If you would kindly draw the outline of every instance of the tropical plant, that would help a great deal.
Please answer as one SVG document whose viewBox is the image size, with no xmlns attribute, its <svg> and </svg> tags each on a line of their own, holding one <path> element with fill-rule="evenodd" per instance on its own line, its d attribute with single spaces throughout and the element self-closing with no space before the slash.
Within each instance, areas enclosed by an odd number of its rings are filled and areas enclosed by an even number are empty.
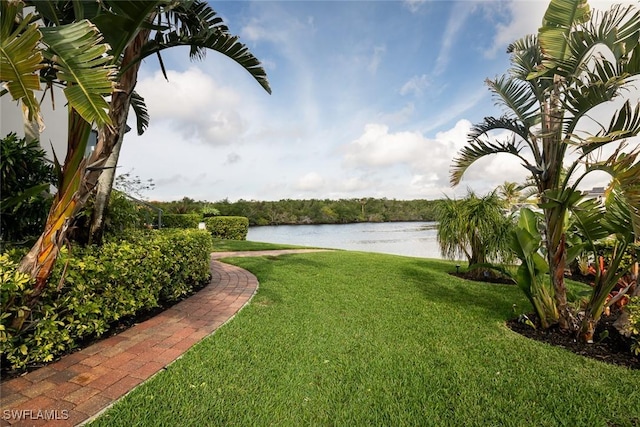
<svg viewBox="0 0 640 427">
<path fill-rule="evenodd" d="M 543 240 L 539 230 L 539 218 L 534 212 L 527 208 L 522 208 L 519 213 L 518 226 L 511 233 L 509 246 L 521 262 L 514 274 L 509 268 L 503 268 L 499 270 L 511 277 L 514 281 L 526 295 L 539 318 L 543 328 L 547 328 L 558 319 L 558 312 L 554 300 L 554 289 L 546 280 L 546 276 L 549 272 L 549 265 L 541 252 Z"/>
<path fill-rule="evenodd" d="M 40 89 L 40 75 L 51 84 L 53 78 L 65 84 L 64 92 L 68 102 L 68 149 L 63 167 L 56 160 L 57 184 L 58 191 L 54 197 L 43 232 L 28 254 L 23 258 L 19 266 L 20 271 L 28 274 L 36 280 L 29 305 L 33 305 L 40 295 L 52 270 L 55 260 L 67 234 L 71 218 L 83 204 L 91 182 L 89 176 L 99 175 L 99 164 L 95 164 L 95 158 L 85 159 L 84 155 L 92 123 L 99 127 L 112 125 L 107 112 L 109 106 L 105 98 L 112 93 L 115 68 L 110 64 L 109 45 L 105 43 L 97 27 L 86 19 L 80 19 L 71 23 L 49 28 L 42 27 L 39 15 L 32 13 L 24 14 L 24 3 L 20 1 L 1 2 L 0 29 L 0 81 L 4 82 L 8 92 L 13 98 L 21 100 L 26 120 L 31 123 L 42 124 L 35 92 Z M 51 4 L 47 2 L 36 2 L 36 7 L 48 8 Z M 26 317 L 16 320 L 18 329 Z"/>
<path fill-rule="evenodd" d="M 237 36 L 231 35 L 222 20 L 206 2 L 201 0 L 146 2 L 155 4 L 149 10 L 146 21 L 138 22 L 137 35 L 126 42 L 121 55 L 113 55 L 119 62 L 121 72 L 117 78 L 119 91 L 111 97 L 110 117 L 115 125 L 116 132 L 111 128 L 104 128 L 99 137 L 100 143 L 112 148 L 104 164 L 105 170 L 98 181 L 90 233 L 90 241 L 100 241 L 104 228 L 104 220 L 110 193 L 114 183 L 115 172 L 124 136 L 130 105 L 142 119 L 138 121 L 138 134 L 142 134 L 148 123 L 148 117 L 142 98 L 134 92 L 137 81 L 137 75 L 142 60 L 152 55 L 158 55 L 162 72 L 167 76 L 160 54 L 164 49 L 179 46 L 190 46 L 190 59 L 202 59 L 208 49 L 220 53 L 234 61 L 251 74 L 267 92 L 271 93 L 265 72 L 257 58 L 239 41 Z M 104 13 L 96 16 L 96 22 L 108 40 L 116 37 L 117 28 L 104 19 Z M 120 0 L 103 2 L 117 8 L 126 10 Z M 153 33 L 146 22 L 153 22 Z"/>
<path fill-rule="evenodd" d="M 506 181 L 498 187 L 497 191 L 499 195 L 503 200 L 507 210 L 512 211 L 520 199 L 521 197 L 521 187 L 517 183 L 513 182 Z"/>
<path fill-rule="evenodd" d="M 443 256 L 452 259 L 458 259 L 463 256 L 467 258 L 470 274 L 480 277 L 484 274 L 486 270 L 474 268 L 478 265 L 485 264 L 490 261 L 498 262 L 509 258 L 508 243 L 509 231 L 512 227 L 511 219 L 502 212 L 503 203 L 494 191 L 483 197 L 479 197 L 470 191 L 465 199 L 457 200 L 448 198 L 438 205 L 437 216 L 438 226 L 437 239 Z"/>
<path fill-rule="evenodd" d="M 593 109 L 622 95 L 626 87 L 640 72 L 640 14 L 634 6 L 614 6 L 606 12 L 592 13 L 586 0 L 551 0 L 537 35 L 529 35 L 511 44 L 508 49 L 512 65 L 508 75 L 487 81 L 497 103 L 507 109 L 506 114 L 499 118 L 489 117 L 473 127 L 469 135 L 469 143 L 454 160 L 451 176 L 452 185 L 459 184 L 466 170 L 479 158 L 498 153 L 507 153 L 517 157 L 532 174 L 544 214 L 544 242 L 559 316 L 558 323 L 562 329 L 577 330 L 578 325 L 568 304 L 564 276 L 567 260 L 565 218 L 570 205 L 578 201 L 569 190 L 577 174 L 583 174 L 599 168 L 612 174 L 614 180 L 619 181 L 618 170 L 615 166 L 620 156 L 603 163 L 597 158 L 601 148 L 617 141 L 621 149 L 624 139 L 640 134 L 640 106 L 632 104 L 629 99 L 614 112 L 608 125 L 601 125 L 597 134 L 581 133 L 583 121 Z M 626 176 L 626 183 L 620 187 L 623 200 L 632 207 L 640 205 L 638 187 L 626 185 L 634 180 Z M 490 133 L 495 130 L 508 131 L 513 135 L 505 141 L 491 140 Z M 640 227 L 640 212 L 633 215 L 634 227 Z M 566 156 L 571 147 L 576 152 L 573 158 Z M 566 160 L 567 175 L 563 178 L 562 170 Z"/>
<path fill-rule="evenodd" d="M 26 15 L 22 13 L 24 1 L 2 2 L 0 81 L 5 83 L 14 99 L 21 99 L 29 121 L 39 121 L 38 106 L 35 102 L 34 91 L 40 88 L 38 72 L 50 85 L 55 82 L 67 84 L 64 90 L 69 103 L 69 121 L 67 153 L 63 167 L 59 165 L 59 186 L 43 234 L 20 264 L 20 270 L 28 273 L 37 280 L 30 304 L 34 304 L 42 291 L 51 272 L 58 253 L 66 238 L 71 221 L 85 204 L 105 166 L 106 161 L 124 130 L 121 119 L 128 111 L 137 68 L 142 58 L 172 46 L 184 44 L 185 36 L 193 37 L 201 47 L 215 46 L 242 60 L 244 65 L 268 88 L 265 75 L 259 63 L 236 38 L 228 34 L 219 17 L 214 16 L 206 4 L 200 2 L 161 0 L 157 1 L 49 2 L 29 2 L 36 12 Z M 162 22 L 157 26 L 156 39 L 142 50 L 138 44 L 147 40 L 156 11 L 193 7 L 202 12 L 209 25 L 202 32 L 177 31 L 164 33 Z M 95 123 L 101 133 L 97 146 L 88 158 L 83 157 L 92 123 Z M 105 99 L 106 94 L 112 96 L 109 104 Z"/>
<path fill-rule="evenodd" d="M 604 262 L 595 262 L 595 277 L 593 285 L 593 290 L 585 308 L 580 330 L 580 338 L 586 342 L 593 342 L 594 332 L 605 308 L 624 295 L 630 287 L 620 290 L 614 299 L 610 301 L 612 291 L 620 281 L 631 269 L 632 264 L 624 265 L 623 262 L 627 248 L 634 243 L 636 237 L 631 219 L 631 209 L 622 198 L 621 194 L 614 190 L 609 192 L 604 206 L 594 199 L 586 199 L 570 208 L 576 219 L 577 228 L 587 250 L 591 252 L 594 260 L 597 256 L 597 240 L 613 237 L 614 241 L 610 259 L 605 269 Z"/>
<path fill-rule="evenodd" d="M 28 141 L 24 138 L 18 138 L 15 133 L 11 133 L 0 141 L 0 232 L 3 243 L 7 241 L 15 242 L 33 236 L 37 236 L 42 230 L 50 205 L 51 197 L 49 193 L 49 187 L 54 181 L 53 165 L 46 160 L 45 154 L 37 140 Z"/>
</svg>

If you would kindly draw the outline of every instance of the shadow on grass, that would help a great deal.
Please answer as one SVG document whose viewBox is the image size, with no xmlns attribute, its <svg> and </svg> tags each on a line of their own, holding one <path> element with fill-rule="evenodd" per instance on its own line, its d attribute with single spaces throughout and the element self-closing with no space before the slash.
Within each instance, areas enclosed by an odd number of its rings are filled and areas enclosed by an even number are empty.
<svg viewBox="0 0 640 427">
<path fill-rule="evenodd" d="M 526 301 L 516 288 L 511 285 L 502 285 L 480 282 L 469 281 L 457 278 L 448 274 L 449 269 L 444 263 L 435 268 L 433 263 L 426 264 L 421 261 L 416 261 L 402 270 L 402 274 L 406 277 L 407 282 L 414 284 L 421 292 L 427 300 L 449 305 L 458 309 L 473 308 L 481 310 L 489 318 L 501 321 L 505 321 L 514 316 L 513 305 L 523 308 L 523 306 L 527 308 Z"/>
</svg>

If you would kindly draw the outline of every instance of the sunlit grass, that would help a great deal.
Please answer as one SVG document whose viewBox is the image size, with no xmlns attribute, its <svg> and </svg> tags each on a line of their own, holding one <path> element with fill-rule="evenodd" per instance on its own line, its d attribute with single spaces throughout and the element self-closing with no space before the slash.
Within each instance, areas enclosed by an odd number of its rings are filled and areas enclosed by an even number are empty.
<svg viewBox="0 0 640 427">
<path fill-rule="evenodd" d="M 280 244 L 257 242 L 242 240 L 230 240 L 214 239 L 214 251 L 218 252 L 235 251 L 259 251 L 264 250 L 287 249 L 295 249 L 304 248 L 304 246 L 300 246 Z"/>
<path fill-rule="evenodd" d="M 448 274 L 453 264 L 443 261 L 353 252 L 326 252 L 309 254 L 253 258 L 235 258 L 230 261 L 253 272 L 261 282 L 258 294 L 231 322 L 187 352 L 183 358 L 135 390 L 96 421 L 95 426 L 155 426 L 160 425 L 211 426 L 317 425 L 346 426 L 478 426 L 633 425 L 640 417 L 640 372 L 600 363 L 523 337 L 507 329 L 504 321 L 531 308 L 516 287 L 463 281 Z"/>
</svg>

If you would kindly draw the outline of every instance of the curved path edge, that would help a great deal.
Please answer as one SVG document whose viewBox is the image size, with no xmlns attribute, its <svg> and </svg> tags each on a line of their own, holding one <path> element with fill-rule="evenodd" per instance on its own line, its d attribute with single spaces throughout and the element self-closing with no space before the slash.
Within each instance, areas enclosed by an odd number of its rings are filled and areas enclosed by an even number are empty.
<svg viewBox="0 0 640 427">
<path fill-rule="evenodd" d="M 65 356 L 53 363 L 19 377 L 2 382 L 0 393 L 0 426 L 70 426 L 81 425 L 95 418 L 136 387 L 178 359 L 189 349 L 234 317 L 242 308 L 248 304 L 257 291 L 259 284 L 257 278 L 246 270 L 217 260 L 224 257 L 279 255 L 323 251 L 319 249 L 289 249 L 279 250 L 240 252 L 215 252 L 211 254 L 211 282 L 199 292 L 157 315 L 118 334 L 100 341 L 77 352 Z"/>
</svg>

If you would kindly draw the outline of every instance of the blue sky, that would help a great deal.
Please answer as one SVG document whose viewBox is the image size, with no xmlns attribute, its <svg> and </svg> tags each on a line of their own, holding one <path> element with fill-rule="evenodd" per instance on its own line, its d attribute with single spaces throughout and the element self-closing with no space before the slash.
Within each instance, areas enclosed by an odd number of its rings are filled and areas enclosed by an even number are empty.
<svg viewBox="0 0 640 427">
<path fill-rule="evenodd" d="M 506 181 L 522 181 L 527 173 L 509 157 L 493 157 L 474 165 L 461 185 L 453 190 L 449 184 L 449 170 L 453 156 L 464 145 L 470 125 L 486 117 L 503 114 L 494 104 L 483 80 L 504 74 L 510 65 L 505 46 L 515 39 L 538 30 L 547 1 L 412 1 L 223 1 L 210 3 L 229 27 L 264 65 L 273 91 L 269 96 L 241 67 L 218 53 L 209 52 L 204 61 L 190 62 L 185 50 L 165 51 L 163 57 L 169 73 L 169 83 L 161 75 L 155 58 L 142 64 L 137 91 L 146 99 L 151 119 L 150 127 L 142 137 L 129 132 L 120 159 L 120 171 L 155 180 L 156 188 L 146 196 L 154 200 L 175 200 L 185 196 L 200 200 L 275 200 L 284 199 L 385 197 L 392 199 L 439 198 L 464 194 L 468 188 L 483 193 Z M 611 2 L 591 2 L 592 6 L 601 7 Z M 595 179 L 584 184 L 606 184 Z"/>
</svg>

